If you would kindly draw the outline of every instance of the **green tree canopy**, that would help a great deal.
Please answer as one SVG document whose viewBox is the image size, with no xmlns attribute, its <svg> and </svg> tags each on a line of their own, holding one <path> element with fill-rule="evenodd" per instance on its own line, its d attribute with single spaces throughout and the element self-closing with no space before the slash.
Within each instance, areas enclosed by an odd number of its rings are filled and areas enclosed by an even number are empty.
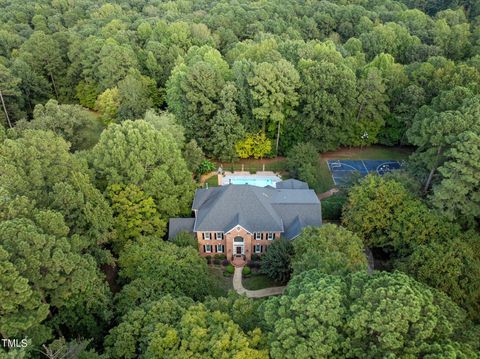
<svg viewBox="0 0 480 359">
<path fill-rule="evenodd" d="M 320 151 L 332 150 L 343 144 L 348 144 L 348 135 L 342 129 L 349 128 L 353 119 L 353 112 L 356 90 L 356 80 L 354 72 L 343 63 L 320 62 L 309 60 L 301 60 L 298 64 L 302 86 L 299 91 L 299 107 L 303 109 L 297 121 L 303 129 L 305 138 L 314 142 Z"/>
<path fill-rule="evenodd" d="M 155 300 L 166 294 L 185 295 L 197 300 L 202 299 L 207 295 L 212 284 L 207 268 L 205 259 L 198 255 L 198 250 L 190 247 L 179 247 L 155 237 L 143 237 L 125 247 L 119 256 L 120 277 L 126 284 L 116 298 L 118 303 L 117 308 L 120 313 L 125 313 L 131 308 L 151 300 Z"/>
<path fill-rule="evenodd" d="M 433 290 L 401 273 L 378 272 L 370 275 L 365 272 L 357 272 L 343 277 L 327 275 L 318 270 L 311 270 L 294 277 L 290 282 L 284 296 L 269 299 L 262 307 L 266 326 L 269 333 L 270 353 L 271 358 L 305 358 L 338 357 L 378 358 L 407 356 L 422 357 L 443 350 L 453 351 L 459 355 L 475 357 L 478 343 L 468 341 L 466 335 L 472 325 L 466 318 L 465 313 L 440 292 Z"/>
<path fill-rule="evenodd" d="M 229 76 L 229 68 L 227 63 L 223 59 L 220 53 L 208 46 L 192 47 L 189 51 L 184 60 L 173 69 L 172 74 L 167 84 L 167 101 L 169 108 L 179 119 L 185 127 L 187 138 L 195 138 L 203 150 L 208 150 L 210 145 L 210 138 L 212 121 L 215 114 L 219 109 L 220 94 Z"/>
<path fill-rule="evenodd" d="M 18 123 L 17 128 L 44 130 L 50 130 L 62 137 L 71 144 L 71 151 L 91 148 L 95 144 L 98 139 L 98 135 L 101 131 L 101 124 L 84 108 L 78 105 L 59 105 L 56 100 L 50 100 L 44 105 L 39 104 L 35 108 L 32 121 L 22 121 Z"/>
<path fill-rule="evenodd" d="M 110 231 L 112 223 L 112 216 L 110 207 L 99 191 L 94 186 L 91 181 L 86 163 L 69 152 L 69 144 L 60 137 L 51 132 L 36 130 L 26 130 L 21 132 L 16 139 L 6 139 L 0 147 L 0 186 L 8 192 L 10 196 L 25 196 L 38 208 L 55 210 L 63 215 L 71 235 L 78 234 L 83 240 L 81 246 L 95 250 L 97 244 L 106 243 L 110 238 Z"/>
<path fill-rule="evenodd" d="M 360 181 L 360 183 L 352 188 L 349 193 L 347 202 L 343 210 L 342 222 L 345 227 L 357 234 L 362 238 L 366 246 L 382 247 L 388 251 L 392 251 L 397 255 L 407 255 L 419 244 L 435 240 L 453 238 L 459 231 L 459 227 L 447 221 L 445 217 L 427 208 L 425 204 L 408 193 L 404 186 L 392 178 L 385 178 L 375 175 L 369 175 Z"/>
<path fill-rule="evenodd" d="M 102 189 L 111 184 L 121 184 L 125 185 L 132 184 L 140 188 L 149 197 L 153 198 L 160 216 L 165 220 L 170 217 L 187 212 L 190 207 L 194 187 L 191 174 L 188 170 L 174 137 L 164 129 L 157 130 L 153 125 L 143 120 L 126 121 L 121 124 L 112 124 L 103 132 L 98 143 L 89 153 L 89 159 L 95 172 L 97 183 Z"/>
<path fill-rule="evenodd" d="M 307 227 L 302 232 L 293 242 L 293 246 L 295 253 L 292 259 L 292 264 L 293 274 L 297 275 L 305 271 L 312 269 L 318 269 L 324 273 L 329 274 L 343 274 L 367 269 L 367 260 L 363 250 L 363 242 L 358 236 L 344 228 L 333 224 L 325 224 L 320 227 Z"/>
<path fill-rule="evenodd" d="M 245 134 L 244 127 L 240 121 L 240 117 L 237 113 L 236 106 L 236 98 L 238 93 L 233 83 L 229 82 L 224 87 L 220 95 L 221 97 L 220 109 L 216 114 L 213 120 L 211 132 L 212 130 L 213 139 L 211 142 L 211 152 L 216 158 L 222 161 L 233 161 L 237 156 L 235 149 L 235 145 L 244 138 Z"/>
<path fill-rule="evenodd" d="M 200 358 L 223 358 L 228 357 L 240 359 L 268 359 L 268 352 L 258 347 L 262 340 L 262 333 L 258 328 L 247 334 L 236 324 L 231 320 L 228 314 L 218 311 L 210 311 L 202 304 L 195 304 L 188 298 L 182 297 L 175 299 L 170 296 L 165 296 L 158 300 L 132 310 L 123 317 L 121 323 L 111 330 L 110 334 L 106 339 L 107 352 L 111 358 L 135 358 L 139 354 L 148 358 L 187 358 L 191 357 Z M 120 338 L 130 338 L 126 341 Z"/>
<path fill-rule="evenodd" d="M 295 114 L 294 110 L 298 103 L 298 98 L 297 89 L 299 85 L 299 75 L 293 65 L 284 59 L 274 63 L 264 62 L 254 65 L 251 76 L 247 79 L 248 83 L 251 88 L 251 95 L 254 102 L 254 107 L 252 110 L 254 117 L 263 123 L 262 129 L 265 131 L 267 123 L 270 130 L 276 131 L 276 149 L 275 153 L 278 153 L 279 140 L 282 126 L 287 119 Z"/>
<path fill-rule="evenodd" d="M 291 241 L 282 237 L 281 239 L 275 241 L 268 247 L 268 251 L 262 256 L 261 272 L 265 274 L 272 279 L 278 282 L 287 282 L 290 278 L 292 270 L 291 265 L 291 261 L 294 251 Z"/>
<path fill-rule="evenodd" d="M 197 172 L 199 167 L 205 159 L 205 156 L 202 150 L 194 139 L 193 139 L 186 144 L 185 145 L 183 151 L 183 158 L 185 159 L 188 169 L 193 173 Z"/>
<path fill-rule="evenodd" d="M 2 300 L 1 331 L 3 335 L 14 336 L 27 335 L 32 338 L 35 344 L 40 344 L 51 338 L 51 331 L 80 334 L 87 337 L 99 335 L 111 315 L 110 304 L 110 293 L 103 276 L 99 272 L 94 258 L 81 252 L 75 245 L 75 239 L 66 238 L 69 230 L 59 212 L 34 210 L 28 214 L 31 218 L 22 218 L 18 213 L 16 218 L 8 219 L 0 222 L 0 252 L 2 256 L 2 262 L 0 266 L 10 274 L 16 276 L 16 283 L 11 287 L 17 295 L 13 296 L 7 292 L 13 277 L 3 278 L 4 283 L 0 296 L 6 300 Z M 20 206 L 18 200 L 15 206 Z M 25 198 L 20 200 L 25 203 Z"/>
<path fill-rule="evenodd" d="M 161 238 L 165 234 L 167 225 L 166 220 L 161 218 L 159 214 L 153 198 L 147 195 L 139 188 L 132 184 L 126 186 L 119 184 L 112 184 L 107 189 L 114 218 L 114 227 L 116 230 L 116 236 L 114 239 L 114 250 L 118 253 L 130 242 L 142 236 L 147 236 L 152 235 Z"/>
<path fill-rule="evenodd" d="M 429 171 L 428 178 L 426 175 L 424 191 L 428 191 L 432 182 L 434 182 L 438 167 L 444 163 L 446 159 L 446 154 L 453 146 L 458 141 L 461 134 L 467 131 L 471 131 L 477 134 L 480 134 L 480 126 L 477 115 L 480 107 L 480 98 L 476 97 L 464 99 L 465 91 L 460 89 L 455 89 L 440 95 L 438 100 L 432 107 L 424 106 L 416 116 L 411 128 L 408 130 L 407 135 L 411 142 L 418 147 L 411 159 L 414 164 L 421 169 L 423 167 Z"/>
<path fill-rule="evenodd" d="M 469 315 L 473 319 L 478 320 L 480 311 L 480 285 L 478 278 L 480 274 L 479 237 L 474 231 L 471 231 L 451 240 L 439 242 L 434 242 L 417 246 L 411 255 L 396 262 L 395 267 L 407 273 L 419 281 L 444 292 L 459 305 L 466 309 Z"/>
<path fill-rule="evenodd" d="M 287 166 L 290 176 L 306 182 L 312 187 L 316 188 L 319 178 L 319 174 L 318 170 L 319 166 L 319 155 L 317 150 L 312 143 L 298 143 L 289 150 L 287 154 Z"/>
<path fill-rule="evenodd" d="M 446 162 L 438 169 L 442 177 L 441 182 L 433 188 L 432 202 L 435 207 L 441 210 L 444 215 L 450 220 L 473 226 L 480 221 L 480 132 L 476 133 L 469 131 L 459 135 L 459 141 L 454 144 L 452 149 L 446 154 L 447 158 Z"/>
</svg>

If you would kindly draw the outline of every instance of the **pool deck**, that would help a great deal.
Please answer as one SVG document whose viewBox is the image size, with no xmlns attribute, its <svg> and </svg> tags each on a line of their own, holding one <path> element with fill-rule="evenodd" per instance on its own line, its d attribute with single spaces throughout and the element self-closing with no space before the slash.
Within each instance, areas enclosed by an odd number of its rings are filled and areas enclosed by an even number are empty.
<svg viewBox="0 0 480 359">
<path fill-rule="evenodd" d="M 228 185 L 232 179 L 240 178 L 245 179 L 251 179 L 253 180 L 258 179 L 267 180 L 271 180 L 273 185 L 277 182 L 281 181 L 281 179 L 278 175 L 271 171 L 259 171 L 253 174 L 247 171 L 239 171 L 231 172 L 225 171 L 221 177 L 221 183 L 219 180 L 219 184 L 224 185 Z"/>
</svg>

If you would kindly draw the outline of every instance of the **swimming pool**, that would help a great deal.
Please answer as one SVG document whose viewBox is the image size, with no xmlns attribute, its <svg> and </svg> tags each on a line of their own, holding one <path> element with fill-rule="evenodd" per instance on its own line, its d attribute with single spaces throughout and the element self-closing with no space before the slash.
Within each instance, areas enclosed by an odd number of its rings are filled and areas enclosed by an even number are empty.
<svg viewBox="0 0 480 359">
<path fill-rule="evenodd" d="M 253 175 L 249 176 L 239 176 L 231 175 L 223 177 L 223 185 L 233 184 L 234 185 L 241 185 L 246 184 L 255 186 L 259 187 L 263 187 L 270 186 L 275 187 L 275 183 L 281 180 L 278 176 L 257 176 Z"/>
</svg>

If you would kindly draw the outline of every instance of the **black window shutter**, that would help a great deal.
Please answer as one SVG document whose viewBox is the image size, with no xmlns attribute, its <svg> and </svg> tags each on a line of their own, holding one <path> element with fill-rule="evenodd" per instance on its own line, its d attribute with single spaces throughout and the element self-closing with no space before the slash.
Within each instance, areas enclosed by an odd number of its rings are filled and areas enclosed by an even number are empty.
<svg viewBox="0 0 480 359">
<path fill-rule="evenodd" d="M 206 251 L 206 247 L 207 246 L 203 245 L 203 250 L 204 254 Z"/>
<path fill-rule="evenodd" d="M 205 235 L 202 231 L 202 240 L 206 239 L 205 238 Z"/>
</svg>

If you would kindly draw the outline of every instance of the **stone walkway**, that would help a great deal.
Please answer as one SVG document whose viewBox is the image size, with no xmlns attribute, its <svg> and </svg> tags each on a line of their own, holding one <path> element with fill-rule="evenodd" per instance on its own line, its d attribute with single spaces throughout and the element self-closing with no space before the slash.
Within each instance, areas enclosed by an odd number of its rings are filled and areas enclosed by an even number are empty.
<svg viewBox="0 0 480 359">
<path fill-rule="evenodd" d="M 326 199 L 326 198 L 330 197 L 336 193 L 340 192 L 339 191 L 337 188 L 333 188 L 323 193 L 319 194 L 317 194 L 317 196 L 319 199 L 320 200 Z"/>
<path fill-rule="evenodd" d="M 258 298 L 270 296 L 283 294 L 283 292 L 286 287 L 284 286 L 278 287 L 274 287 L 266 288 L 258 290 L 248 290 L 243 287 L 242 280 L 242 271 L 243 267 L 235 267 L 235 270 L 233 278 L 233 287 L 236 292 L 241 295 L 245 294 L 249 298 Z"/>
</svg>

